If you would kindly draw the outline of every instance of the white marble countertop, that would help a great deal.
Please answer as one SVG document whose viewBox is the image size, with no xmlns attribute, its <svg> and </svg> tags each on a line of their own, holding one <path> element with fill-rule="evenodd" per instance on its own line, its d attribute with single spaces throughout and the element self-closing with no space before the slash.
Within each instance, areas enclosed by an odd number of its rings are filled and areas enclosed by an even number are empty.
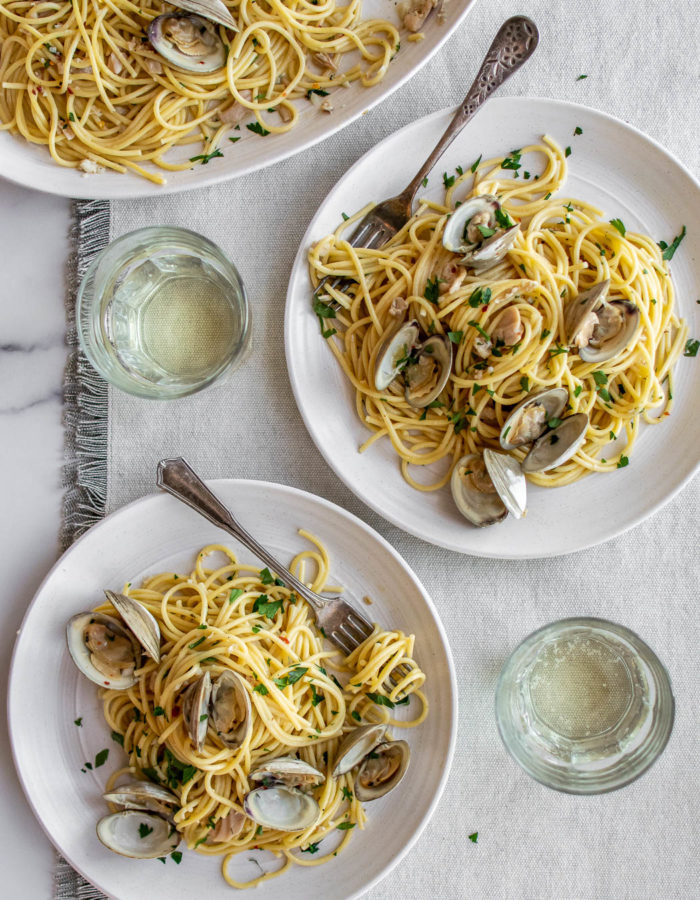
<svg viewBox="0 0 700 900">
<path fill-rule="evenodd" d="M 0 181 L 0 244 L 4 269 L 0 283 L 0 489 L 4 498 L 1 533 L 3 549 L 0 559 L 0 581 L 4 586 L 0 612 L 1 697 L 5 707 L 7 680 L 14 639 L 26 608 L 44 576 L 58 555 L 63 449 L 61 386 L 66 353 L 64 343 L 64 272 L 68 249 L 69 201 L 33 192 Z M 0 768 L 0 794 L 5 815 L 0 818 L 0 845 L 3 849 L 3 876 L 0 894 L 9 899 L 49 900 L 55 852 L 37 822 L 20 787 L 11 758 L 5 713 L 0 721 L 0 753 L 5 762 Z"/>
</svg>

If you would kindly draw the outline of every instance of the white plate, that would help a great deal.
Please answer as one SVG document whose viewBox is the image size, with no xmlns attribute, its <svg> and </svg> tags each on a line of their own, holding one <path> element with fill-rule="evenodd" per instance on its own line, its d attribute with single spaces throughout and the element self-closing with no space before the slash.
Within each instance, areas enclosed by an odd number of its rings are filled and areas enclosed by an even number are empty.
<svg viewBox="0 0 700 900">
<path fill-rule="evenodd" d="M 180 172 L 160 172 L 168 179 L 165 186 L 155 185 L 138 176 L 107 171 L 91 176 L 55 164 L 44 146 L 31 145 L 4 132 L 0 132 L 0 174 L 9 180 L 40 191 L 76 198 L 121 199 L 173 193 L 217 183 L 252 172 L 289 157 L 323 140 L 352 122 L 398 89 L 434 55 L 466 16 L 475 0 L 452 0 L 445 5 L 446 21 L 440 26 L 435 15 L 430 16 L 423 29 L 425 40 L 415 42 L 404 40 L 408 33 L 401 29 L 401 50 L 389 67 L 385 77 L 379 84 L 366 88 L 357 83 L 333 93 L 334 111 L 329 115 L 306 103 L 300 103 L 300 116 L 296 126 L 285 134 L 261 138 L 241 128 L 242 140 L 234 146 L 225 141 L 221 149 L 225 156 Z M 385 0 L 363 0 L 363 19 L 383 18 L 399 26 L 396 4 Z M 193 154 L 191 148 L 175 149 L 168 159 L 178 162 L 187 161 Z"/>
<path fill-rule="evenodd" d="M 305 424 L 325 460 L 356 495 L 383 517 L 417 537 L 452 550 L 484 557 L 531 558 L 568 553 L 608 540 L 645 519 L 678 492 L 698 468 L 700 453 L 700 418 L 697 414 L 697 398 L 700 394 L 700 359 L 681 358 L 676 369 L 675 410 L 666 423 L 642 430 L 628 468 L 608 474 L 594 475 L 564 489 L 529 488 L 528 518 L 483 529 L 472 528 L 456 511 L 448 488 L 426 494 L 413 490 L 401 477 L 398 460 L 388 440 L 380 440 L 362 455 L 356 449 L 370 435 L 356 416 L 353 392 L 322 338 L 310 302 L 311 289 L 306 257 L 310 244 L 336 229 L 342 212 L 352 213 L 370 201 L 378 201 L 402 190 L 427 156 L 453 113 L 443 110 L 415 122 L 381 142 L 354 165 L 330 193 L 311 223 L 296 257 L 288 291 L 285 327 L 286 356 L 292 387 Z M 670 265 L 681 315 L 689 321 L 691 336 L 700 337 L 700 244 L 700 186 L 679 161 L 641 132 L 603 113 L 577 105 L 544 99 L 498 98 L 488 103 L 448 150 L 432 174 L 426 195 L 442 199 L 441 172 L 469 166 L 482 154 L 489 158 L 535 142 L 546 132 L 572 151 L 566 194 L 597 204 L 608 218 L 621 217 L 627 227 L 670 242 L 685 223 L 688 234 Z M 584 130 L 582 136 L 572 136 L 577 125 Z"/>
<path fill-rule="evenodd" d="M 194 900 L 205 895 L 210 900 L 230 900 L 235 892 L 221 877 L 220 860 L 185 851 L 182 863 L 127 860 L 108 851 L 97 841 L 95 824 L 106 811 L 101 796 L 107 775 L 126 759 L 105 724 L 95 686 L 79 675 L 65 647 L 65 625 L 70 616 L 101 601 L 103 587 L 119 590 L 124 582 L 163 570 L 190 571 L 196 551 L 208 543 L 223 540 L 235 547 L 241 560 L 253 559 L 249 552 L 173 498 L 163 495 L 146 497 L 118 511 L 93 528 L 62 557 L 43 582 L 23 622 L 13 656 L 9 692 L 9 723 L 15 764 L 32 809 L 52 841 L 77 870 L 109 896 L 123 900 Z M 379 623 L 416 634 L 416 656 L 427 676 L 426 691 L 432 705 L 427 724 L 401 733 L 412 747 L 411 813 L 405 816 L 407 793 L 401 789 L 367 806 L 369 822 L 365 830 L 356 832 L 347 851 L 320 867 L 300 867 L 255 889 L 258 900 L 305 900 L 309 897 L 344 900 L 368 890 L 408 852 L 430 817 L 445 785 L 454 749 L 456 718 L 456 684 L 452 659 L 444 631 L 431 602 L 415 575 L 387 542 L 358 519 L 325 500 L 287 486 L 254 481 L 211 481 L 212 488 L 239 516 L 241 523 L 285 563 L 308 543 L 296 533 L 303 526 L 324 541 L 330 553 L 332 582 L 344 585 L 351 597 L 373 596 L 371 611 Z M 82 774 L 81 767 L 106 746 L 111 750 L 103 768 Z M 248 878 L 255 877 L 255 869 L 242 854 L 231 871 Z M 82 715 L 82 728 L 73 724 Z"/>
</svg>

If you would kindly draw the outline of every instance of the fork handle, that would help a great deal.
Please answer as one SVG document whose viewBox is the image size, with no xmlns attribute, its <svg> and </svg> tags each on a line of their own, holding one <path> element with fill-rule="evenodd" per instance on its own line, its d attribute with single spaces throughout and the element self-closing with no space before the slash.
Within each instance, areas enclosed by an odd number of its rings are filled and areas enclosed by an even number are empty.
<svg viewBox="0 0 700 900">
<path fill-rule="evenodd" d="M 183 458 L 160 460 L 157 470 L 157 485 L 200 514 L 212 523 L 230 534 L 260 559 L 281 578 L 285 581 L 285 585 L 293 589 L 317 610 L 323 609 L 325 602 L 309 589 L 282 565 L 243 528 L 230 511 L 212 492 Z"/>
<path fill-rule="evenodd" d="M 424 180 L 439 158 L 481 106 L 505 81 L 527 61 L 536 48 L 539 36 L 536 26 L 528 17 L 516 16 L 509 19 L 501 26 L 484 59 L 477 75 L 466 96 L 447 129 L 415 177 L 399 196 L 410 208 L 416 193 Z"/>
</svg>

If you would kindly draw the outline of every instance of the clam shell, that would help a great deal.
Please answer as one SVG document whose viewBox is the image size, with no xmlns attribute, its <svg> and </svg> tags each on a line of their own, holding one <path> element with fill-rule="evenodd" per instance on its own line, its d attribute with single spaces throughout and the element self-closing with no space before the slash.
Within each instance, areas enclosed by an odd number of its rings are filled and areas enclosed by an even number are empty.
<svg viewBox="0 0 700 900">
<path fill-rule="evenodd" d="M 610 301 L 609 306 L 622 306 L 625 319 L 623 327 L 614 337 L 604 342 L 597 349 L 590 344 L 579 349 L 579 356 L 584 362 L 596 364 L 606 362 L 619 354 L 632 343 L 641 327 L 641 317 L 639 309 L 632 303 L 625 301 Z"/>
<path fill-rule="evenodd" d="M 305 787 L 319 785 L 326 780 L 326 775 L 306 762 L 295 757 L 284 756 L 265 761 L 250 772 L 249 777 L 250 782 L 259 783 L 268 780 L 284 784 L 293 787 Z"/>
<path fill-rule="evenodd" d="M 171 4 L 183 10 L 195 13 L 236 32 L 240 30 L 225 4 L 220 0 L 177 0 Z"/>
<path fill-rule="evenodd" d="M 491 217 L 501 207 L 496 197 L 489 195 L 481 195 L 472 198 L 458 206 L 448 219 L 443 230 L 442 243 L 447 250 L 457 253 L 465 253 L 474 245 L 468 242 L 464 236 L 464 231 L 467 224 L 477 213 L 488 212 Z"/>
<path fill-rule="evenodd" d="M 404 371 L 404 377 L 406 381 L 405 398 L 412 407 L 420 409 L 426 407 L 438 397 L 445 387 L 451 374 L 453 353 L 452 348 L 452 342 L 446 337 L 438 335 L 427 338 L 421 347 L 418 359 L 426 354 L 437 360 L 440 370 L 437 382 L 432 390 L 418 397 L 414 395 L 411 385 L 411 372 L 417 367 L 409 366 Z"/>
<path fill-rule="evenodd" d="M 111 791 L 103 794 L 103 799 L 125 809 L 133 809 L 154 812 L 165 818 L 170 818 L 179 804 L 177 796 L 165 788 L 150 782 L 134 781 L 115 788 Z"/>
<path fill-rule="evenodd" d="M 375 359 L 374 382 L 375 389 L 379 391 L 386 390 L 399 373 L 400 369 L 399 361 L 405 358 L 413 348 L 418 340 L 419 334 L 419 328 L 416 322 L 412 320 L 397 327 L 390 327 L 385 334 L 378 349 Z"/>
<path fill-rule="evenodd" d="M 338 748 L 332 773 L 335 778 L 352 770 L 370 752 L 383 740 L 386 730 L 386 726 L 382 724 L 374 724 L 357 728 L 346 734 Z"/>
<path fill-rule="evenodd" d="M 125 811 L 109 815 L 99 820 L 96 829 L 99 840 L 109 849 L 122 856 L 138 859 L 152 859 L 166 856 L 176 849 L 181 839 L 179 833 L 175 831 L 166 819 L 154 813 L 129 809 Z M 153 830 L 142 837 L 138 827 L 142 825 Z"/>
<path fill-rule="evenodd" d="M 590 288 L 580 293 L 568 302 L 565 312 L 565 324 L 568 344 L 572 347 L 575 343 L 584 320 L 588 314 L 605 301 L 610 285 L 610 278 L 594 285 Z"/>
<path fill-rule="evenodd" d="M 527 484 L 521 465 L 514 458 L 487 448 L 483 453 L 484 463 L 499 496 L 508 510 L 515 518 L 520 519 L 525 515 L 527 504 Z"/>
<path fill-rule="evenodd" d="M 139 642 L 148 656 L 156 662 L 160 662 L 160 647 L 161 635 L 159 625 L 151 613 L 139 602 L 123 594 L 105 590 L 104 592 L 107 598 L 124 621 L 129 629 Z"/>
<path fill-rule="evenodd" d="M 182 705 L 183 717 L 187 732 L 198 753 L 202 749 L 209 725 L 209 710 L 210 698 L 212 691 L 210 672 L 205 671 L 196 681 L 189 685 L 182 695 Z"/>
<path fill-rule="evenodd" d="M 464 456 L 455 465 L 452 473 L 450 485 L 454 501 L 459 511 L 469 522 L 478 527 L 485 527 L 496 524 L 506 518 L 508 514 L 508 510 L 496 491 L 488 493 L 478 490 L 461 476 L 476 464 L 481 462 L 482 457 L 477 453 Z"/>
<path fill-rule="evenodd" d="M 541 436 L 547 429 L 547 422 L 554 418 L 559 418 L 564 410 L 569 398 L 569 392 L 564 388 L 550 388 L 529 395 L 514 408 L 504 423 L 500 436 L 500 445 L 505 450 L 511 450 L 529 443 Z M 531 407 L 538 405 L 544 407 L 546 415 L 541 433 L 529 440 L 513 440 L 513 436 L 516 435 L 518 425 L 525 411 Z"/>
<path fill-rule="evenodd" d="M 558 427 L 548 431 L 535 442 L 531 450 L 522 462 L 522 471 L 528 473 L 543 472 L 555 468 L 573 457 L 584 441 L 589 423 L 589 417 L 582 412 L 565 418 Z"/>
<path fill-rule="evenodd" d="M 520 228 L 520 224 L 516 224 L 502 232 L 484 240 L 473 252 L 465 254 L 463 261 L 472 267 L 476 271 L 484 271 L 503 259 L 514 243 Z"/>
<path fill-rule="evenodd" d="M 212 22 L 198 16 L 185 13 L 167 13 L 153 19 L 148 28 L 148 37 L 153 49 L 170 64 L 182 70 L 202 74 L 207 74 L 222 69 L 226 61 L 227 51 Z M 199 33 L 206 34 L 209 44 L 206 55 L 194 56 L 183 52 L 175 41 L 164 32 L 169 22 L 175 19 L 189 19 Z"/>
<path fill-rule="evenodd" d="M 96 668 L 92 661 L 92 654 L 85 642 L 84 631 L 87 625 L 93 622 L 101 623 L 113 633 L 129 640 L 133 649 L 134 659 L 134 670 L 141 665 L 142 651 L 141 646 L 130 630 L 115 618 L 96 612 L 89 611 L 77 614 L 70 619 L 67 625 L 66 635 L 68 650 L 76 666 L 86 678 L 101 686 L 115 690 L 125 690 L 136 684 L 137 678 L 133 673 L 119 677 L 109 677 Z"/>
<path fill-rule="evenodd" d="M 296 788 L 280 784 L 256 788 L 248 793 L 244 800 L 244 808 L 247 815 L 261 826 L 288 832 L 301 831 L 313 826 L 320 818 L 321 812 L 317 802 L 311 796 Z"/>
<path fill-rule="evenodd" d="M 354 785 L 355 794 L 358 800 L 365 802 L 380 798 L 397 786 L 407 772 L 410 761 L 410 747 L 405 741 L 382 742 L 373 749 L 363 761 L 357 774 Z M 391 776 L 387 780 L 371 784 L 367 782 L 373 767 L 376 767 L 377 761 L 375 755 L 380 758 L 389 755 L 397 757 L 398 766 Z"/>
<path fill-rule="evenodd" d="M 244 683 L 240 676 L 231 670 L 224 670 L 214 682 L 211 690 L 210 711 L 210 723 L 223 744 L 232 749 L 236 749 L 247 740 L 252 728 L 252 716 L 250 698 Z M 229 692 L 234 692 L 236 701 L 243 710 L 243 719 L 229 731 L 224 731 L 225 724 L 223 704 L 231 701 Z"/>
</svg>

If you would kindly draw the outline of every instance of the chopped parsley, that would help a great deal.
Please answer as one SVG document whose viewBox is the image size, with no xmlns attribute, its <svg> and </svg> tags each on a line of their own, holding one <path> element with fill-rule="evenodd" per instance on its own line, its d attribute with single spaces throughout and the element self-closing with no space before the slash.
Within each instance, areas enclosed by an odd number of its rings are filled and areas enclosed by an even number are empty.
<svg viewBox="0 0 700 900">
<path fill-rule="evenodd" d="M 506 211 L 500 207 L 495 211 L 495 217 L 498 224 L 502 227 L 507 229 L 513 227 L 515 223 L 510 216 L 507 211 Z"/>
<path fill-rule="evenodd" d="M 266 686 L 261 683 L 254 686 L 253 690 L 258 693 L 262 696 L 266 696 L 269 692 Z"/>
<path fill-rule="evenodd" d="M 492 237 L 496 232 L 496 230 L 488 227 L 484 225 L 477 225 L 477 228 L 484 239 Z"/>
<path fill-rule="evenodd" d="M 260 579 L 262 584 L 266 585 L 274 583 L 274 578 L 271 573 L 267 567 L 266 567 L 260 571 Z"/>
<path fill-rule="evenodd" d="M 469 170 L 473 173 L 477 173 L 476 172 L 480 163 L 482 159 L 483 154 L 481 154 L 478 158 L 472 165 Z"/>
<path fill-rule="evenodd" d="M 525 392 L 529 392 L 529 380 L 528 376 L 522 376 L 520 380 L 520 385 L 521 389 Z"/>
<path fill-rule="evenodd" d="M 486 305 L 491 301 L 491 289 L 487 287 L 477 287 L 470 296 L 468 302 L 470 307 L 475 308 Z"/>
<path fill-rule="evenodd" d="M 344 221 L 348 221 L 350 217 L 345 212 L 341 212 L 341 215 Z"/>
<path fill-rule="evenodd" d="M 488 334 L 476 320 L 470 320 L 468 324 L 476 329 L 482 337 L 483 337 L 488 341 L 490 341 L 490 337 Z"/>
<path fill-rule="evenodd" d="M 277 687 L 281 689 L 294 684 L 298 681 L 308 672 L 308 668 L 297 666 L 284 676 L 274 679 L 274 682 Z"/>
<path fill-rule="evenodd" d="M 624 224 L 620 218 L 610 219 L 610 224 L 613 225 L 624 238 L 626 234 L 626 229 Z"/>
<path fill-rule="evenodd" d="M 281 600 L 270 601 L 268 595 L 264 594 L 260 594 L 256 599 L 253 606 L 253 610 L 270 619 L 273 619 L 278 612 L 282 609 L 283 601 Z"/>
<path fill-rule="evenodd" d="M 247 129 L 261 136 L 267 136 L 270 132 L 263 127 L 258 121 L 252 123 L 248 123 L 246 126 Z"/>
<path fill-rule="evenodd" d="M 456 179 L 455 175 L 448 176 L 446 172 L 443 172 L 443 183 L 446 190 L 453 186 Z"/>
<path fill-rule="evenodd" d="M 573 392 L 575 397 L 577 397 L 581 394 L 582 390 L 582 384 L 581 386 L 580 384 L 575 387 L 574 392 Z"/>
<path fill-rule="evenodd" d="M 306 98 L 311 100 L 311 94 L 315 94 L 322 97 L 329 96 L 329 92 L 321 89 L 316 88 L 312 88 L 308 90 L 307 89 Z"/>
<path fill-rule="evenodd" d="M 195 162 L 200 161 L 202 165 L 208 164 L 211 159 L 216 158 L 223 157 L 223 154 L 219 148 L 215 148 L 211 153 L 207 154 L 200 154 L 190 158 L 189 162 Z"/>
<path fill-rule="evenodd" d="M 683 224 L 680 234 L 675 237 L 670 245 L 663 241 L 660 241 L 658 245 L 662 251 L 662 258 L 667 261 L 670 261 L 673 257 L 681 242 L 686 235 L 686 226 Z"/>
<path fill-rule="evenodd" d="M 501 164 L 501 169 L 508 170 L 518 171 L 522 164 L 521 161 L 521 150 L 513 150 L 510 155 L 503 160 Z"/>
<path fill-rule="evenodd" d="M 425 298 L 430 302 L 436 305 L 438 304 L 439 296 L 439 283 L 440 281 L 436 275 L 433 279 L 428 278 L 424 293 Z"/>
<path fill-rule="evenodd" d="M 691 338 L 687 340 L 684 350 L 683 354 L 685 357 L 689 357 L 693 358 L 696 357 L 700 348 L 700 340 Z"/>
<path fill-rule="evenodd" d="M 589 76 L 586 74 L 582 74 L 578 76 L 577 75 L 576 81 L 579 81 L 587 78 Z"/>
<path fill-rule="evenodd" d="M 302 848 L 302 852 L 307 852 L 311 854 L 315 854 L 319 849 L 318 843 L 310 843 L 306 848 Z"/>
<path fill-rule="evenodd" d="M 241 139 L 240 136 L 236 136 L 234 137 L 230 137 L 228 138 L 230 142 L 235 143 L 239 141 Z"/>
<path fill-rule="evenodd" d="M 171 852 L 170 857 L 175 863 L 179 865 L 181 863 L 183 855 L 181 851 L 176 851 Z"/>
<path fill-rule="evenodd" d="M 459 344 L 463 337 L 463 331 L 448 331 L 447 335 L 450 341 L 455 344 Z"/>
<path fill-rule="evenodd" d="M 428 183 L 428 176 L 427 176 L 423 179 L 422 184 L 423 188 L 427 187 Z"/>
<path fill-rule="evenodd" d="M 469 840 L 476 844 L 478 841 L 478 831 L 473 833 L 468 836 Z M 585 76 L 579 76 L 582 77 L 587 77 Z"/>
<path fill-rule="evenodd" d="M 551 357 L 557 356 L 561 354 L 568 353 L 568 347 L 561 345 L 557 340 L 555 348 L 550 348 L 549 353 Z"/>
<path fill-rule="evenodd" d="M 141 839 L 143 839 L 153 832 L 153 828 L 144 823 L 140 823 L 138 827 L 139 835 Z"/>
<path fill-rule="evenodd" d="M 229 603 L 232 603 L 241 596 L 245 592 L 241 589 L 232 589 L 228 597 Z"/>
<path fill-rule="evenodd" d="M 97 768 L 102 766 L 106 761 L 109 755 L 109 749 L 105 748 L 97 753 L 95 760 L 94 767 Z"/>
<path fill-rule="evenodd" d="M 80 717 L 74 720 L 74 724 L 79 727 L 83 726 L 82 725 L 83 717 Z"/>
<path fill-rule="evenodd" d="M 153 711 L 155 716 L 161 716 L 165 715 L 165 709 L 160 706 L 155 706 Z"/>
<path fill-rule="evenodd" d="M 361 717 L 359 713 L 355 710 L 354 709 L 351 713 L 352 718 L 359 722 L 360 720 L 361 722 Z"/>
<path fill-rule="evenodd" d="M 570 145 L 565 148 L 565 157 L 567 157 L 568 158 L 571 154 L 572 153 Z"/>
<path fill-rule="evenodd" d="M 381 694 L 377 693 L 367 692 L 366 696 L 370 699 L 376 704 L 380 706 L 385 706 L 391 709 L 393 709 L 395 705 L 389 698 Z"/>
<path fill-rule="evenodd" d="M 179 785 L 184 785 L 194 777 L 198 770 L 193 766 L 184 764 L 179 760 L 166 748 L 165 752 L 167 761 L 166 778 L 171 788 L 175 788 Z"/>
<path fill-rule="evenodd" d="M 356 823 L 348 822 L 347 821 L 339 824 L 337 827 L 338 830 L 349 830 L 353 828 L 354 828 Z"/>
<path fill-rule="evenodd" d="M 206 638 L 204 635 L 192 643 L 188 645 L 189 649 L 193 650 L 204 642 Z"/>
<path fill-rule="evenodd" d="M 629 465 L 629 460 L 627 456 L 621 455 L 621 456 L 617 464 L 617 468 L 623 468 Z"/>
<path fill-rule="evenodd" d="M 116 731 L 112 731 L 111 734 L 112 739 L 121 746 L 124 747 L 124 736 L 120 733 Z"/>
<path fill-rule="evenodd" d="M 576 126 L 573 133 L 576 136 L 583 134 L 583 130 L 580 126 Z"/>
<path fill-rule="evenodd" d="M 547 329 L 543 329 L 542 334 L 541 332 L 540 340 L 545 340 L 546 338 L 550 336 L 551 332 Z"/>
</svg>

